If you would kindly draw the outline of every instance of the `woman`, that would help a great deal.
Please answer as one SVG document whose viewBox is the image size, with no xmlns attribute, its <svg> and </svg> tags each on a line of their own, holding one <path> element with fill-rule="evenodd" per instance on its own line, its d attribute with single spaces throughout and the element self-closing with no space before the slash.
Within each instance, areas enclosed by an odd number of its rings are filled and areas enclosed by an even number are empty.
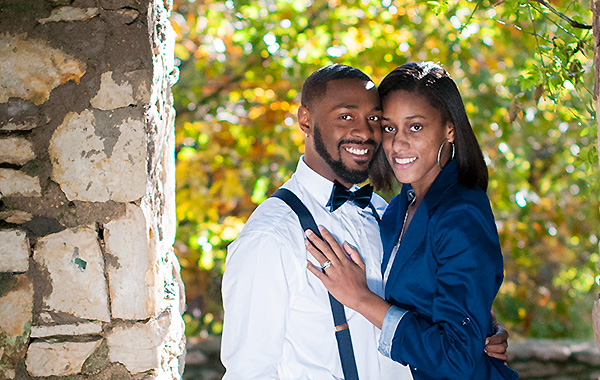
<svg viewBox="0 0 600 380">
<path fill-rule="evenodd" d="M 484 354 L 485 338 L 493 333 L 493 322 L 490 310 L 503 278 L 503 261 L 494 219 L 486 193 L 488 176 L 482 153 L 469 123 L 460 94 L 454 82 L 442 68 L 430 62 L 404 64 L 387 75 L 378 88 L 383 107 L 383 150 L 373 168 L 372 182 L 379 188 L 389 188 L 393 176 L 404 185 L 399 195 L 393 198 L 380 222 L 384 253 L 382 267 L 385 285 L 385 300 L 369 291 L 366 284 L 363 264 L 357 251 L 344 242 L 343 249 L 324 228 L 320 227 L 326 243 L 307 230 L 307 248 L 326 269 L 322 271 L 309 264 L 308 269 L 316 275 L 339 301 L 362 314 L 381 330 L 379 350 L 394 360 L 410 366 L 414 379 L 513 379 L 519 376 L 501 361 Z"/>
</svg>

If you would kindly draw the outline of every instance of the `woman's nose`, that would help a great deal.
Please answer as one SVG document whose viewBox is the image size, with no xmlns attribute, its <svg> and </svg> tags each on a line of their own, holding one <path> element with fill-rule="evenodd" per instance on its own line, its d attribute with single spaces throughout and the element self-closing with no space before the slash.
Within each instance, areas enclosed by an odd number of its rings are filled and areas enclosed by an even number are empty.
<svg viewBox="0 0 600 380">
<path fill-rule="evenodd" d="M 398 132 L 394 135 L 393 139 L 392 146 L 395 151 L 397 151 L 404 150 L 410 146 L 408 139 L 404 135 L 403 133 L 399 132 Z"/>
</svg>

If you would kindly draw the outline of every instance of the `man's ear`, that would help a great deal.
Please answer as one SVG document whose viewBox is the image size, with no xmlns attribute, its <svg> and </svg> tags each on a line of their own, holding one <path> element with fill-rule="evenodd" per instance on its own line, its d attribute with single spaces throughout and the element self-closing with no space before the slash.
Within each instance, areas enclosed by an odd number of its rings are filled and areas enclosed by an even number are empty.
<svg viewBox="0 0 600 380">
<path fill-rule="evenodd" d="M 454 133 L 455 129 L 453 124 L 450 122 L 448 122 L 446 126 L 447 129 L 447 133 L 446 138 L 449 142 L 453 142 L 455 137 Z"/>
<path fill-rule="evenodd" d="M 301 105 L 298 109 L 298 120 L 300 127 L 304 133 L 308 135 L 310 133 L 312 133 L 312 124 L 310 112 L 305 106 Z"/>
</svg>

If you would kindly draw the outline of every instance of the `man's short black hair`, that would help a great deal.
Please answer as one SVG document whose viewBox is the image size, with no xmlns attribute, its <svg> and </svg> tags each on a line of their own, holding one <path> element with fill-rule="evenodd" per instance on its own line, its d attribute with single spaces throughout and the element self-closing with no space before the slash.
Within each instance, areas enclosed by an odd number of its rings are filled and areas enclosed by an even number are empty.
<svg viewBox="0 0 600 380">
<path fill-rule="evenodd" d="M 301 99 L 301 105 L 307 108 L 316 100 L 317 100 L 324 96 L 326 92 L 326 86 L 329 81 L 341 79 L 359 79 L 367 81 L 371 81 L 370 77 L 359 69 L 350 66 L 338 64 L 333 64 L 321 68 L 312 73 L 306 80 L 303 85 Z"/>
</svg>

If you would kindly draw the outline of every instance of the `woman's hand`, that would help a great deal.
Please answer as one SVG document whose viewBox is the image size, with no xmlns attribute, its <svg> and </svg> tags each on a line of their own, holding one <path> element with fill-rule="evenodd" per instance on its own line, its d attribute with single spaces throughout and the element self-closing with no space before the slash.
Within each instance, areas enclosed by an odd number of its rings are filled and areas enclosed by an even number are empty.
<svg viewBox="0 0 600 380">
<path fill-rule="evenodd" d="M 345 241 L 342 248 L 332 235 L 323 227 L 319 225 L 319 230 L 322 235 L 324 240 L 320 239 L 316 234 L 309 230 L 304 231 L 307 237 L 306 244 L 307 249 L 320 264 L 321 268 L 315 267 L 312 263 L 308 262 L 307 269 L 321 280 L 330 293 L 340 302 L 348 307 L 360 312 L 359 307 L 367 298 L 374 295 L 369 289 L 366 281 L 365 266 L 357 250 L 353 248 Z"/>
<path fill-rule="evenodd" d="M 310 230 L 304 231 L 307 237 L 306 244 L 307 249 L 320 264 L 321 268 L 316 267 L 308 261 L 307 269 L 320 279 L 331 294 L 340 302 L 346 306 L 353 309 L 361 314 L 377 327 L 381 329 L 385 315 L 390 306 L 384 299 L 369 290 L 366 279 L 365 266 L 357 250 L 344 241 L 343 248 L 324 227 L 319 226 L 319 230 L 324 239 L 321 239 Z"/>
</svg>

